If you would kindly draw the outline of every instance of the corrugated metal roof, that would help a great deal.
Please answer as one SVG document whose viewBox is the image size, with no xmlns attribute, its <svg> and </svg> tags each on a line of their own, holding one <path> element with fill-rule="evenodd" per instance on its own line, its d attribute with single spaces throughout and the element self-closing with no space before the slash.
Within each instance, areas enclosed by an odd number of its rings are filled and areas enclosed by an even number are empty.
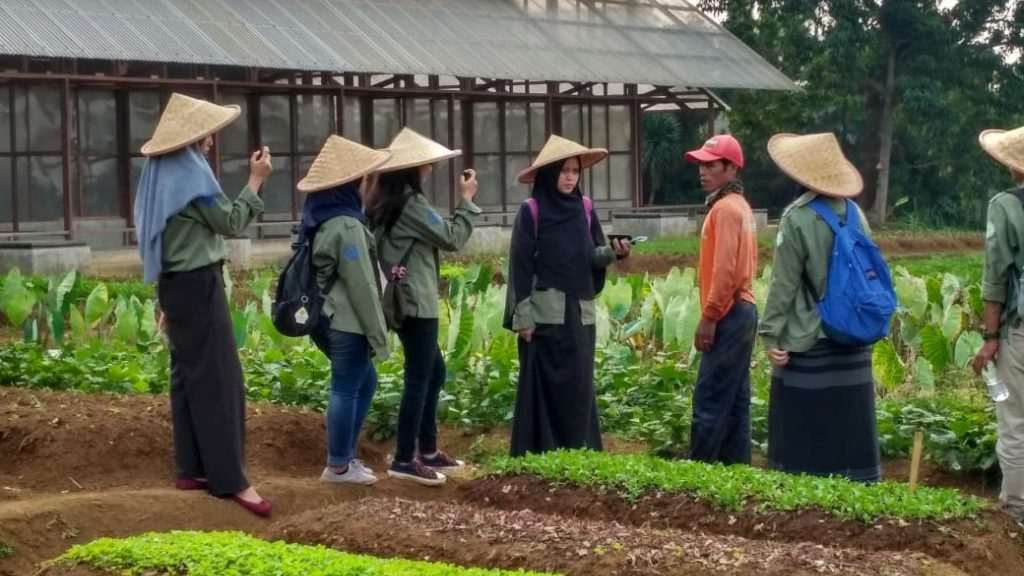
<svg viewBox="0 0 1024 576">
<path fill-rule="evenodd" d="M 558 0 L 555 11 L 547 11 L 545 0 L 3 0 L 0 4 L 0 54 L 244 66 L 312 71 L 429 74 L 552 81 L 616 82 L 707 88 L 793 89 L 792 82 L 720 26 L 682 0 L 642 0 L 610 2 L 599 0 Z"/>
</svg>

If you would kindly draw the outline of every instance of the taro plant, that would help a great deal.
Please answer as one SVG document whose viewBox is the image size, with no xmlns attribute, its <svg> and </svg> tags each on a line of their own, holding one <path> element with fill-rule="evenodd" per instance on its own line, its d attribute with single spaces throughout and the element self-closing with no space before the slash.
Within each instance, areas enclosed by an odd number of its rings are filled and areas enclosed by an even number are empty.
<svg viewBox="0 0 1024 576">
<path fill-rule="evenodd" d="M 53 276 L 48 278 L 45 288 L 27 283 L 18 270 L 14 269 L 8 274 L 0 291 L 0 306 L 11 325 L 22 328 L 24 339 L 28 342 L 37 342 L 45 347 L 51 344 L 59 345 L 63 342 L 66 330 L 65 320 L 70 304 L 66 296 L 74 287 L 77 276 L 76 271 L 72 271 L 63 276 Z"/>
</svg>

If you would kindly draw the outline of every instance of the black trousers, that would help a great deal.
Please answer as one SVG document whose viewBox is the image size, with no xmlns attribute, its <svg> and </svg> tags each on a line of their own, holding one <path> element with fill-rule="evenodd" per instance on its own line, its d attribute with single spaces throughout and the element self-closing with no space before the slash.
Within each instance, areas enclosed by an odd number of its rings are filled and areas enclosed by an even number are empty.
<svg viewBox="0 0 1024 576">
<path fill-rule="evenodd" d="M 429 454 L 437 450 L 437 412 L 439 395 L 446 379 L 446 367 L 438 343 L 439 319 L 407 317 L 398 332 L 405 353 L 404 376 L 404 385 L 398 418 L 395 462 L 411 462 L 418 444 L 420 454 Z"/>
<path fill-rule="evenodd" d="M 170 395 L 177 474 L 179 478 L 207 478 L 209 493 L 218 496 L 226 496 L 245 490 L 249 485 L 244 472 L 245 401 L 243 376 L 219 263 L 192 271 L 161 274 L 158 285 L 158 295 L 163 312 L 171 351 L 171 382 Z"/>
<path fill-rule="evenodd" d="M 720 462 L 727 464 L 749 464 L 751 460 L 750 383 L 750 365 L 757 322 L 757 310 L 754 304 L 741 300 L 717 324 L 713 347 L 702 355 L 693 397 L 691 432 L 690 459 L 709 463 Z"/>
</svg>

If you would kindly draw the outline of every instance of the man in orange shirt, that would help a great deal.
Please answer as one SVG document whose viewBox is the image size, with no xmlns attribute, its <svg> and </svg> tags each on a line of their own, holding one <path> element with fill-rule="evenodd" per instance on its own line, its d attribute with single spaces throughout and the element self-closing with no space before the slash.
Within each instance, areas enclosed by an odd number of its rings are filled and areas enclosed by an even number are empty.
<svg viewBox="0 0 1024 576">
<path fill-rule="evenodd" d="M 738 174 L 744 163 L 741 146 L 733 136 L 719 135 L 709 139 L 702 148 L 686 153 L 686 161 L 699 163 L 701 187 L 707 195 L 706 202 L 709 209 L 702 228 L 699 267 L 701 318 L 695 333 L 694 345 L 702 354 L 693 400 L 693 415 L 691 427 L 690 459 L 706 462 L 749 463 L 751 456 L 750 407 L 750 364 L 757 323 L 757 313 L 752 287 L 757 268 L 757 248 L 756 225 L 752 211 L 745 198 Z"/>
</svg>

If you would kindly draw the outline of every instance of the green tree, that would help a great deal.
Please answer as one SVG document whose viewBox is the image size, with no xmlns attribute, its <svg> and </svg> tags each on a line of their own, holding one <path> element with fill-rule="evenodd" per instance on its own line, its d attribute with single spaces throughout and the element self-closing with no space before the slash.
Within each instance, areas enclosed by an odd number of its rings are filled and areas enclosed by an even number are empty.
<svg viewBox="0 0 1024 576">
<path fill-rule="evenodd" d="M 801 91 L 768 94 L 740 92 L 725 94 L 731 105 L 730 122 L 734 132 L 745 143 L 748 162 L 745 178 L 755 202 L 777 208 L 791 199 L 796 188 L 773 167 L 763 145 L 773 133 L 834 131 L 865 179 L 865 191 L 858 200 L 877 221 L 884 221 L 895 200 L 906 197 L 913 216 L 929 224 L 960 224 L 980 221 L 987 192 L 1010 185 L 1009 177 L 977 147 L 977 133 L 988 127 L 1014 127 L 1024 123 L 1024 85 L 1019 64 L 1012 58 L 1024 45 L 1024 7 L 1017 1 L 960 0 L 950 7 L 936 0 L 700 0 L 701 9 L 720 15 L 731 31 L 799 84 Z"/>
</svg>

